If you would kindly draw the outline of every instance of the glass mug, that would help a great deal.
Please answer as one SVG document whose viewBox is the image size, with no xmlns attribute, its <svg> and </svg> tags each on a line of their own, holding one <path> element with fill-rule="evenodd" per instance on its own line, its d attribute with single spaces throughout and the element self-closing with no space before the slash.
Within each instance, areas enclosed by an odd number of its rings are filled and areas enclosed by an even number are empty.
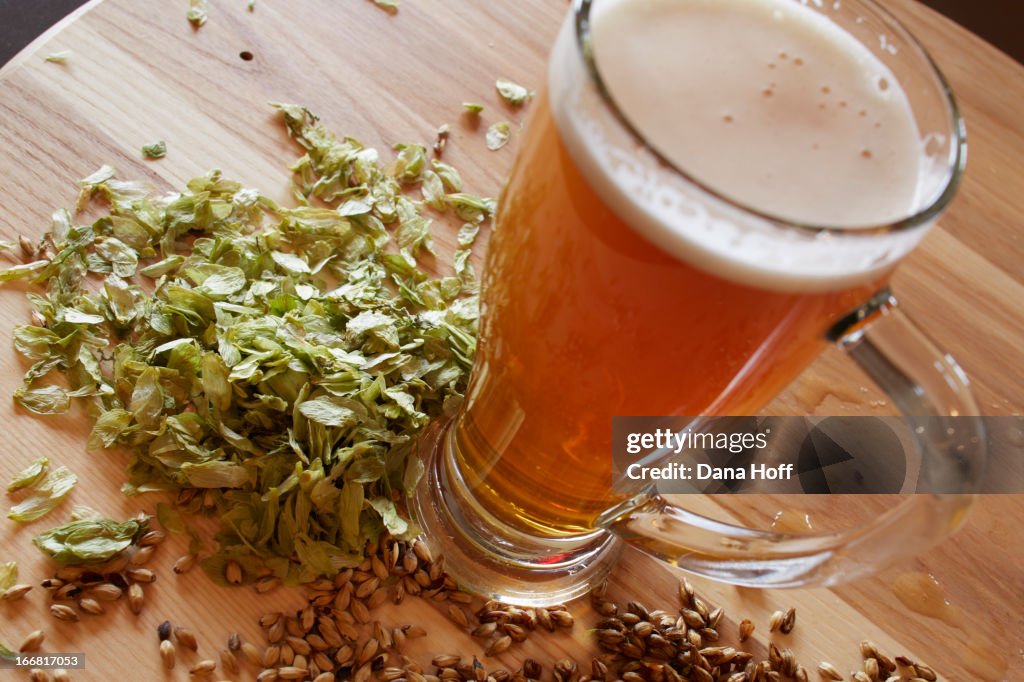
<svg viewBox="0 0 1024 682">
<path fill-rule="evenodd" d="M 887 287 L 894 265 L 913 249 L 955 193 L 966 154 L 964 127 L 949 88 L 924 50 L 896 20 L 870 0 L 846 0 L 817 9 L 793 0 L 758 0 L 776 18 L 791 10 L 828 35 L 837 26 L 885 66 L 878 88 L 904 94 L 915 127 L 916 187 L 905 211 L 878 224 L 844 226 L 782 218 L 746 204 L 667 158 L 636 123 L 645 113 L 623 101 L 603 77 L 601 39 L 612 40 L 622 23 L 597 21 L 599 13 L 636 5 L 658 10 L 658 0 L 577 0 L 565 20 L 551 55 L 547 86 L 538 94 L 499 207 L 482 284 L 480 333 L 470 385 L 460 411 L 421 442 L 427 470 L 411 504 L 426 535 L 461 585 L 500 599 L 541 606 L 580 596 L 606 575 L 625 541 L 692 572 L 737 584 L 770 587 L 837 584 L 934 545 L 961 523 L 987 458 L 978 420 L 918 434 L 925 478 L 956 494 L 908 495 L 879 517 L 828 532 L 794 534 L 723 521 L 671 503 L 648 488 L 612 494 L 611 417 L 618 415 L 753 415 L 783 389 L 831 342 L 847 352 L 907 416 L 977 415 L 966 379 L 951 357 L 936 349 L 901 313 Z M 779 52 L 770 69 L 800 67 L 802 58 Z M 836 198 L 854 209 L 877 198 L 852 194 Z M 705 0 L 659 0 L 665 5 L 710 4 Z M 727 12 L 740 11 L 736 0 L 722 4 Z M 604 62 L 621 72 L 621 61 Z"/>
</svg>

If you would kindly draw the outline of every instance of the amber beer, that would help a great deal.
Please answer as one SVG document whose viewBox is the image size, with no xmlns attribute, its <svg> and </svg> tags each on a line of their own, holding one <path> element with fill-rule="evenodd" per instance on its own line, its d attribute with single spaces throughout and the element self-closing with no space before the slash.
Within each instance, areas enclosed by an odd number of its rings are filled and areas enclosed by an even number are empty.
<svg viewBox="0 0 1024 682">
<path fill-rule="evenodd" d="M 736 415 L 756 413 L 804 369 L 824 347 L 826 330 L 881 287 L 891 268 L 881 267 L 859 277 L 799 281 L 745 276 L 742 264 L 731 267 L 676 247 L 670 224 L 664 238 L 644 224 L 623 195 L 595 185 L 595 171 L 576 141 L 566 137 L 574 112 L 556 112 L 557 70 L 575 45 L 563 35 L 555 49 L 550 87 L 535 99 L 514 168 L 499 203 L 499 213 L 487 256 L 480 343 L 466 405 L 453 437 L 458 467 L 480 505 L 500 520 L 536 535 L 571 535 L 592 529 L 594 518 L 616 501 L 611 492 L 611 431 L 613 415 Z M 887 108 L 859 91 L 854 73 L 883 68 L 852 48 L 853 39 L 825 33 L 834 44 L 808 37 L 817 25 L 796 2 L 680 1 L 619 0 L 593 22 L 596 59 L 610 93 L 630 121 L 667 159 L 717 190 L 740 201 L 778 183 L 765 201 L 787 190 L 785 182 L 804 182 L 827 171 L 858 193 L 830 189 L 765 209 L 798 220 L 824 220 L 831 202 L 834 222 L 868 222 L 841 209 L 838 196 L 861 211 L 872 173 L 883 176 L 884 152 L 899 147 L 891 140 L 871 143 L 879 128 L 906 125 L 893 82 L 885 81 Z M 644 76 L 628 73 L 630 55 L 609 47 L 605 70 L 602 63 L 602 21 L 619 36 L 606 45 L 646 44 L 638 57 L 648 63 L 660 48 L 664 72 L 680 74 L 692 51 L 707 50 L 717 31 L 746 46 L 741 58 L 755 61 L 689 84 L 705 94 L 701 100 L 645 102 L 661 87 L 666 98 L 691 96 L 659 81 L 645 85 Z M 784 7 L 795 15 L 788 34 L 763 34 L 757 7 L 769 13 Z M 817 111 L 836 125 L 823 136 L 779 121 L 788 106 L 813 124 Z M 704 24 L 680 35 L 678 18 L 657 13 L 697 11 Z M 644 116 L 644 109 L 673 107 L 674 117 Z M 745 80 L 751 92 L 721 86 L 729 78 Z M 768 165 L 786 178 L 766 178 L 756 167 Z M 674 23 L 675 33 L 662 36 L 654 27 Z M 880 177 L 890 195 L 899 178 Z M 765 148 L 765 137 L 776 137 L 774 151 Z M 891 209 L 876 204 L 882 220 Z M 864 88 L 874 87 L 878 79 L 866 78 Z M 832 136 L 847 137 L 842 148 Z"/>
</svg>

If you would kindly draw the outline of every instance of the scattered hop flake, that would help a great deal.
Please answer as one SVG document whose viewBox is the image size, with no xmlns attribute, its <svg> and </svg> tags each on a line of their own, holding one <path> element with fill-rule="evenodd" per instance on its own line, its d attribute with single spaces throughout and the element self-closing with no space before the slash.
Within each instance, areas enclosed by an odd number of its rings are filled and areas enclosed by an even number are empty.
<svg viewBox="0 0 1024 682">
<path fill-rule="evenodd" d="M 420 181 L 422 172 L 426 165 L 427 157 L 426 149 L 423 145 L 415 144 L 396 144 L 395 149 L 399 151 L 394 170 L 394 177 L 404 183 L 415 183 Z"/>
<path fill-rule="evenodd" d="M 63 50 L 55 52 L 46 55 L 45 60 L 47 62 L 58 63 L 62 64 L 69 61 L 73 54 L 72 50 Z"/>
<path fill-rule="evenodd" d="M 22 489 L 35 486 L 42 478 L 46 473 L 49 463 L 48 457 L 43 456 L 34 461 L 27 467 L 14 475 L 7 487 L 7 492 L 12 493 Z"/>
<path fill-rule="evenodd" d="M 208 19 L 208 9 L 207 0 L 190 0 L 190 6 L 186 16 L 188 20 L 194 28 L 198 28 L 204 25 Z"/>
<path fill-rule="evenodd" d="M 166 142 L 162 139 L 151 144 L 148 144 L 141 147 L 141 153 L 145 158 L 152 159 L 162 158 L 166 156 L 167 150 Z"/>
<path fill-rule="evenodd" d="M 506 145 L 510 138 L 510 126 L 508 122 L 500 121 L 490 126 L 486 134 L 486 140 L 487 148 L 492 151 L 496 151 Z"/>
<path fill-rule="evenodd" d="M 70 407 L 70 398 L 67 391 L 57 386 L 44 386 L 37 388 L 22 387 L 16 390 L 13 397 L 15 402 L 27 410 L 39 415 L 56 414 L 67 412 Z"/>
<path fill-rule="evenodd" d="M 77 476 L 66 467 L 61 466 L 48 474 L 31 488 L 34 493 L 11 508 L 8 514 L 9 519 L 19 522 L 26 523 L 40 518 L 60 505 L 77 482 Z"/>
<path fill-rule="evenodd" d="M 505 79 L 498 79 L 496 82 L 496 88 L 501 97 L 514 106 L 518 106 L 525 102 L 530 94 L 526 88 L 512 81 Z"/>
<path fill-rule="evenodd" d="M 253 12 L 255 8 L 256 3 L 255 0 L 248 0 L 247 4 L 247 8 L 249 12 Z"/>
<path fill-rule="evenodd" d="M 15 561 L 0 563 L 0 594 L 17 584 L 18 574 L 18 567 Z"/>
<path fill-rule="evenodd" d="M 70 521 L 77 521 L 87 519 L 98 519 L 103 516 L 97 511 L 85 505 L 73 505 L 70 517 Z"/>
<path fill-rule="evenodd" d="M 449 192 L 462 192 L 462 182 L 461 177 L 455 168 L 438 160 L 432 161 L 432 168 L 441 180 L 445 190 Z"/>
<path fill-rule="evenodd" d="M 0 282 L 12 281 L 22 279 L 30 279 L 34 280 L 38 277 L 37 273 L 47 268 L 48 261 L 42 260 L 38 260 L 29 263 L 13 266 L 4 270 L 0 270 Z"/>
<path fill-rule="evenodd" d="M 481 104 L 473 102 L 463 102 L 462 105 L 463 109 L 470 115 L 478 115 L 484 110 L 484 106 Z"/>
<path fill-rule="evenodd" d="M 447 205 L 445 201 L 445 184 L 440 175 L 434 170 L 425 170 L 422 176 L 421 191 L 424 202 L 432 208 L 436 210 L 443 211 L 447 209 Z"/>
<path fill-rule="evenodd" d="M 453 208 L 460 219 L 477 224 L 491 216 L 496 212 L 496 200 L 482 197 L 461 192 L 448 194 L 446 198 L 449 205 Z"/>
<path fill-rule="evenodd" d="M 181 534 L 186 532 L 186 527 L 185 522 L 178 511 L 166 503 L 161 502 L 157 504 L 156 513 L 157 519 L 162 527 L 167 531 L 174 534 Z"/>
<path fill-rule="evenodd" d="M 56 562 L 63 565 L 75 565 L 101 563 L 117 556 L 137 541 L 148 529 L 148 524 L 135 519 L 121 523 L 108 518 L 86 518 L 55 527 L 34 537 L 33 543 Z"/>
<path fill-rule="evenodd" d="M 465 223 L 460 229 L 458 233 L 457 240 L 459 247 L 455 252 L 453 256 L 453 268 L 457 276 L 467 285 L 475 280 L 475 274 L 472 265 L 469 260 L 472 253 L 472 246 L 476 238 L 479 231 L 479 225 L 474 223 Z"/>
<path fill-rule="evenodd" d="M 468 249 L 472 246 L 479 232 L 479 224 L 465 223 L 460 229 L 457 236 L 457 241 L 460 247 Z"/>
</svg>

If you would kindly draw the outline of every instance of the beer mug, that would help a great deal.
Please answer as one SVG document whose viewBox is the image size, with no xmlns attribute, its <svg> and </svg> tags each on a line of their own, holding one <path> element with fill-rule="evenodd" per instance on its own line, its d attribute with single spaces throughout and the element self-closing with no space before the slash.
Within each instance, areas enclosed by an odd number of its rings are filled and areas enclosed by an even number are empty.
<svg viewBox="0 0 1024 682">
<path fill-rule="evenodd" d="M 480 332 L 471 381 L 461 410 L 421 444 L 427 469 L 412 505 L 426 535 L 461 585 L 501 599 L 540 606 L 580 596 L 607 573 L 625 541 L 692 572 L 737 584 L 770 587 L 834 584 L 866 574 L 934 544 L 958 527 L 987 457 L 977 420 L 917 434 L 926 475 L 948 493 L 901 496 L 884 513 L 819 532 L 796 533 L 715 517 L 699 495 L 675 505 L 648 488 L 612 493 L 612 417 L 619 415 L 755 415 L 830 343 L 846 351 L 907 416 L 977 415 L 966 379 L 952 358 L 935 347 L 901 312 L 888 288 L 893 269 L 917 244 L 953 196 L 965 161 L 965 130 L 949 88 L 924 50 L 894 18 L 870 0 L 847 0 L 818 7 L 793 0 L 577 0 L 565 20 L 550 58 L 547 84 L 534 99 L 516 162 L 501 197 L 482 282 Z"/>
</svg>

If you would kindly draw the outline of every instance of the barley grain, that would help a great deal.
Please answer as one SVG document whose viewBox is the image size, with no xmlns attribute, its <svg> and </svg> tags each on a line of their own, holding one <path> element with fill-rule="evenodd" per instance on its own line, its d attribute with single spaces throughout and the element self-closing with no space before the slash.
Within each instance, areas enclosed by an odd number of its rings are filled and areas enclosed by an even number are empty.
<svg viewBox="0 0 1024 682">
<path fill-rule="evenodd" d="M 138 615 L 142 611 L 144 600 L 144 591 L 141 584 L 137 583 L 132 583 L 128 588 L 128 600 L 129 608 L 134 614 Z"/>
<path fill-rule="evenodd" d="M 196 662 L 189 670 L 190 676 L 195 676 L 206 675 L 216 670 L 216 662 L 211 659 L 203 659 Z"/>
<path fill-rule="evenodd" d="M 185 627 L 180 626 L 173 629 L 175 641 L 181 646 L 194 652 L 198 650 L 198 642 L 193 632 L 189 629 Z"/>
<path fill-rule="evenodd" d="M 195 563 L 196 556 L 192 554 L 185 554 L 178 558 L 173 565 L 173 571 L 177 574 L 184 574 L 191 570 Z"/>
<path fill-rule="evenodd" d="M 830 663 L 824 661 L 819 663 L 818 670 L 820 677 L 827 680 L 843 680 L 843 675 Z"/>
<path fill-rule="evenodd" d="M 3 592 L 0 598 L 4 601 L 11 602 L 20 600 L 32 589 L 32 585 L 28 584 L 15 584 Z"/>
<path fill-rule="evenodd" d="M 50 611 L 53 616 L 59 620 L 70 622 L 75 622 L 79 621 L 79 616 L 76 610 L 69 606 L 62 604 L 52 604 L 50 607 Z"/>
<path fill-rule="evenodd" d="M 755 626 L 751 620 L 744 618 L 739 625 L 739 642 L 745 642 L 755 630 Z"/>
<path fill-rule="evenodd" d="M 89 589 L 88 594 L 93 598 L 100 601 L 115 601 L 121 598 L 123 591 L 120 587 L 108 582 L 96 585 Z"/>
<path fill-rule="evenodd" d="M 92 598 L 86 597 L 80 598 L 78 604 L 80 609 L 85 612 L 94 615 L 100 615 L 105 613 L 105 609 L 100 602 Z"/>
<path fill-rule="evenodd" d="M 175 668 L 176 657 L 174 645 L 169 639 L 165 639 L 160 642 L 159 650 L 160 650 L 161 659 L 165 668 L 169 670 Z"/>
<path fill-rule="evenodd" d="M 39 650 L 45 638 L 45 634 L 40 630 L 35 630 L 28 634 L 22 641 L 19 646 L 18 651 L 21 653 L 33 652 Z"/>
<path fill-rule="evenodd" d="M 130 558 L 130 563 L 134 566 L 141 566 L 146 564 L 151 560 L 153 555 L 155 552 L 155 547 L 151 545 L 152 546 L 139 547 Z"/>
</svg>

